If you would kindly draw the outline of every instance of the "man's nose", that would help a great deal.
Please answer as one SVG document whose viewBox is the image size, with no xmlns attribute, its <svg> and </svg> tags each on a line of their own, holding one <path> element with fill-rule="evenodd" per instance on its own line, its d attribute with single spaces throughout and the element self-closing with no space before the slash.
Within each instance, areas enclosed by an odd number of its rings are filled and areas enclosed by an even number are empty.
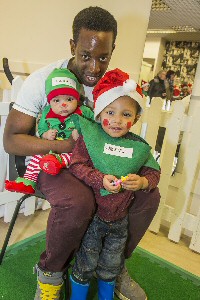
<svg viewBox="0 0 200 300">
<path fill-rule="evenodd" d="M 98 62 L 98 61 L 94 59 L 90 61 L 90 67 L 89 65 L 90 71 L 91 73 L 98 74 L 100 71 L 100 62 Z"/>
<path fill-rule="evenodd" d="M 63 102 L 62 105 L 64 107 L 66 107 L 67 104 L 65 103 L 67 102 Z"/>
</svg>

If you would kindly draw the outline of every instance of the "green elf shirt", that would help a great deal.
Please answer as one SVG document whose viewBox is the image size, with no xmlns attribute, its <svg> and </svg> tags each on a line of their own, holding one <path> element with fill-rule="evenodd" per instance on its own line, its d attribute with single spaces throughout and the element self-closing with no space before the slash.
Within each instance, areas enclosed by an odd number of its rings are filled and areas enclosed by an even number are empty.
<svg viewBox="0 0 200 300">
<path fill-rule="evenodd" d="M 94 120 L 94 115 L 93 111 L 89 108 L 83 105 L 79 107 L 78 105 L 77 109 L 74 112 L 74 113 L 70 115 L 66 117 L 61 116 L 53 112 L 50 105 L 49 105 L 44 108 L 44 109 L 38 125 L 38 132 L 41 138 L 42 134 L 50 129 L 55 129 L 59 132 L 57 134 L 57 139 L 63 140 L 64 139 L 68 139 L 71 135 L 72 131 L 75 129 L 75 125 L 71 117 L 72 117 L 73 114 L 76 114 L 89 119 Z"/>
<path fill-rule="evenodd" d="M 110 174 L 114 175 L 119 178 L 128 174 L 137 174 L 142 166 L 153 168 L 153 169 L 160 171 L 160 167 L 153 157 L 151 153 L 151 148 L 147 142 L 139 136 L 134 134 L 130 132 L 125 136 L 117 138 L 114 138 L 108 135 L 102 128 L 100 124 L 93 122 L 92 125 L 90 121 L 79 116 L 74 115 L 72 118 L 75 123 L 78 130 L 83 136 L 84 141 L 89 154 L 95 168 L 104 174 Z M 101 195 L 103 196 L 108 194 L 107 190 L 101 189 Z"/>
</svg>

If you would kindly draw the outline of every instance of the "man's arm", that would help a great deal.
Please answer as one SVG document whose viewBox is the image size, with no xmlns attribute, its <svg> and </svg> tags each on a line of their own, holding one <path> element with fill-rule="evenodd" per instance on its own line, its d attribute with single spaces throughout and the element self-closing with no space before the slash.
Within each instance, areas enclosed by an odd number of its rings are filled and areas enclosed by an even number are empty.
<svg viewBox="0 0 200 300">
<path fill-rule="evenodd" d="M 8 115 L 5 127 L 3 140 L 4 148 L 7 153 L 24 156 L 29 155 L 42 154 L 46 154 L 51 150 L 56 153 L 71 152 L 75 143 L 75 142 L 71 136 L 68 140 L 62 141 L 56 141 L 58 140 L 51 141 L 42 139 L 29 135 L 30 130 L 35 124 L 35 118 L 33 117 L 18 111 L 13 108 Z"/>
</svg>

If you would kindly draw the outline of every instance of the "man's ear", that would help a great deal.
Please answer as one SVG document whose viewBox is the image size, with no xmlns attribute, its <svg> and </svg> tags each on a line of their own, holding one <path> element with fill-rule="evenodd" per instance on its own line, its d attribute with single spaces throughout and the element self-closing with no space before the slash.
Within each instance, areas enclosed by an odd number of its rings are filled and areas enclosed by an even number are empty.
<svg viewBox="0 0 200 300">
<path fill-rule="evenodd" d="M 112 52 L 113 52 L 116 46 L 117 45 L 113 44 Z"/>
<path fill-rule="evenodd" d="M 134 120 L 133 125 L 136 124 L 139 119 L 140 119 L 141 115 L 140 114 L 136 115 L 136 116 Z"/>
<path fill-rule="evenodd" d="M 75 44 L 74 40 L 70 39 L 70 47 L 72 56 L 76 55 L 75 54 Z"/>
</svg>

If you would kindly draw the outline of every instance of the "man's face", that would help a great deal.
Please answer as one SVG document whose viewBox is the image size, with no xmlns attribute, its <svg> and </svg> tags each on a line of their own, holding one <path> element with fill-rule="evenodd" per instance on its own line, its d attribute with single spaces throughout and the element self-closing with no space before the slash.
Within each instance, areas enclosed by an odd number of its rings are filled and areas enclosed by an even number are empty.
<svg viewBox="0 0 200 300">
<path fill-rule="evenodd" d="M 80 32 L 77 44 L 75 44 L 73 40 L 70 40 L 71 52 L 74 58 L 71 69 L 82 83 L 87 86 L 91 87 L 96 85 L 99 80 L 103 75 L 107 69 L 111 58 L 112 52 L 114 48 L 113 43 L 113 32 L 100 32 L 87 30 L 82 28 Z"/>
<path fill-rule="evenodd" d="M 166 71 L 165 73 L 164 71 L 160 73 L 159 76 L 161 80 L 165 80 L 166 78 Z"/>
</svg>

